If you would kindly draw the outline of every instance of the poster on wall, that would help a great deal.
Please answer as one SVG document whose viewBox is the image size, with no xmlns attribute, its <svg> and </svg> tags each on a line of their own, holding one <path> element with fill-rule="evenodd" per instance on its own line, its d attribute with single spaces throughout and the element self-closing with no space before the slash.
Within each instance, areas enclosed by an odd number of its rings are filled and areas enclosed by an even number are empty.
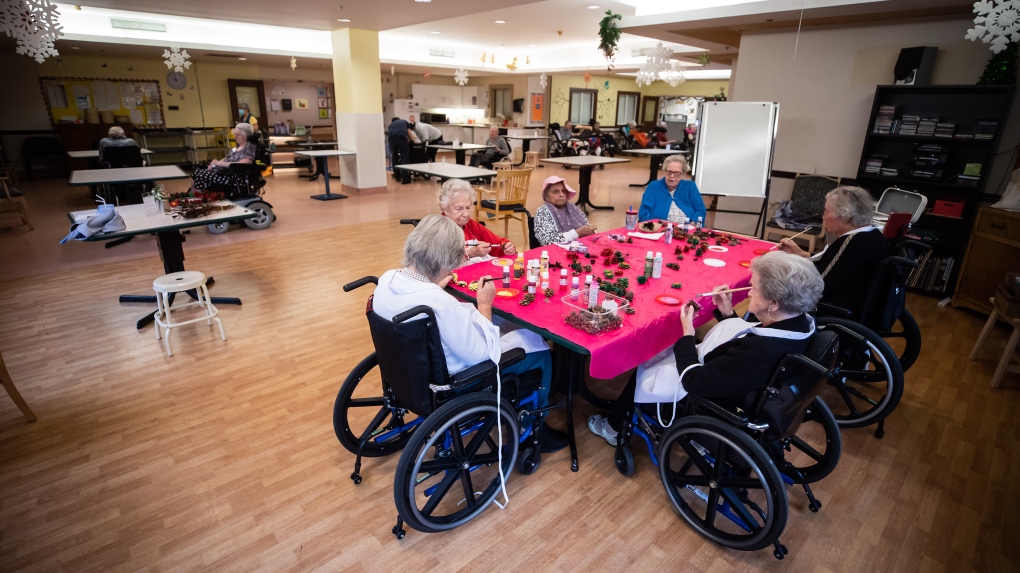
<svg viewBox="0 0 1020 573">
<path fill-rule="evenodd" d="M 543 119 L 545 103 L 544 102 L 545 97 L 544 94 L 538 93 L 530 93 L 530 106 L 529 123 L 534 124 L 539 124 L 543 123 Z"/>
<path fill-rule="evenodd" d="M 282 99 L 281 102 L 283 111 L 291 111 L 292 109 L 292 100 L 290 99 Z"/>
<path fill-rule="evenodd" d="M 307 99 L 300 98 L 294 100 L 294 108 L 298 110 L 303 110 L 309 107 Z"/>
<path fill-rule="evenodd" d="M 331 116 L 331 110 L 327 108 L 320 108 L 318 111 L 319 118 L 322 119 L 329 119 Z"/>
<path fill-rule="evenodd" d="M 329 107 L 328 102 L 328 98 L 324 97 L 319 97 L 317 98 L 318 108 L 325 108 Z"/>
</svg>

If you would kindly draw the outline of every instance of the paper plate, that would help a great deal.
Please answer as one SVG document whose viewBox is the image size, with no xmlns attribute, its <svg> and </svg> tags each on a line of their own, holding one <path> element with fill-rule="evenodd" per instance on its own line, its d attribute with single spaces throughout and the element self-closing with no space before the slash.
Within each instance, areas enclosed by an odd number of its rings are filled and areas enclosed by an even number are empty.
<svg viewBox="0 0 1020 573">
<path fill-rule="evenodd" d="M 720 259 L 706 258 L 702 260 L 704 264 L 711 267 L 723 267 L 727 264 Z"/>
<path fill-rule="evenodd" d="M 773 249 L 755 249 L 754 252 L 757 255 L 762 255 L 767 253 L 771 251 Z"/>
<path fill-rule="evenodd" d="M 679 306 L 683 302 L 680 298 L 669 295 L 664 294 L 656 297 L 655 301 L 663 305 L 672 306 Z"/>
<path fill-rule="evenodd" d="M 726 247 L 721 246 L 717 245 L 711 245 L 707 247 L 709 251 L 722 253 L 728 251 L 728 248 Z"/>
<path fill-rule="evenodd" d="M 499 297 L 511 298 L 516 296 L 521 293 L 518 289 L 512 288 L 497 288 L 495 295 Z"/>
<path fill-rule="evenodd" d="M 748 268 L 751 266 L 751 261 L 741 261 L 740 260 L 739 265 L 743 267 Z"/>
<path fill-rule="evenodd" d="M 509 258 L 496 258 L 490 262 L 497 267 L 508 266 L 512 268 L 514 264 L 514 260 Z"/>
</svg>

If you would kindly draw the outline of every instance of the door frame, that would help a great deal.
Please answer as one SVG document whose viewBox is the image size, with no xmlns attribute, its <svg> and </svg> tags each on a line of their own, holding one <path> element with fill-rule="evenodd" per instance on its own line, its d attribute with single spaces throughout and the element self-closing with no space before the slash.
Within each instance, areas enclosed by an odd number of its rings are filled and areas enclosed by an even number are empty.
<svg viewBox="0 0 1020 573">
<path fill-rule="evenodd" d="M 267 106 L 264 89 L 264 82 L 261 80 L 250 80 L 228 79 L 228 88 L 231 106 L 231 126 L 236 125 L 238 118 L 232 114 L 238 109 L 238 102 L 236 92 L 236 87 L 253 87 L 257 89 L 260 104 L 260 108 Z M 260 109 L 261 115 L 255 115 L 260 121 L 260 127 L 267 125 L 268 119 L 266 116 L 267 109 Z"/>
<path fill-rule="evenodd" d="M 648 129 L 654 128 L 657 125 L 658 121 L 660 105 L 660 96 L 643 96 L 639 119 L 643 128 Z M 654 120 L 650 123 L 643 120 L 646 116 L 645 112 L 649 103 L 653 102 L 654 100 Z"/>
</svg>

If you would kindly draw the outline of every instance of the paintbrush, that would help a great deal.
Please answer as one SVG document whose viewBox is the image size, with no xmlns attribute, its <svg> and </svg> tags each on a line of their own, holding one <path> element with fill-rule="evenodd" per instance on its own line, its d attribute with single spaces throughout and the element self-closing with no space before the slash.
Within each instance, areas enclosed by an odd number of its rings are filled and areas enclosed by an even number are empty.
<svg viewBox="0 0 1020 573">
<path fill-rule="evenodd" d="M 802 231 L 788 238 L 791 240 L 812 230 L 819 228 L 816 226 L 810 226 Z M 770 250 L 774 250 L 779 247 L 781 243 L 777 243 L 777 244 L 773 246 Z"/>
<path fill-rule="evenodd" d="M 703 293 L 694 296 L 701 297 L 706 297 L 715 295 L 728 293 L 739 292 L 749 290 L 753 287 L 745 287 L 732 289 L 728 289 L 719 291 Z"/>
</svg>

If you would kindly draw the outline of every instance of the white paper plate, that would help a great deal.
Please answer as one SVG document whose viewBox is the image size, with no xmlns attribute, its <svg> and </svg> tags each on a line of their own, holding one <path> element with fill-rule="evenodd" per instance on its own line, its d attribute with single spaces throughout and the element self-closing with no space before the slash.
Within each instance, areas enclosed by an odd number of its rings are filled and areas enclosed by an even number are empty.
<svg viewBox="0 0 1020 573">
<path fill-rule="evenodd" d="M 709 251 L 721 253 L 729 251 L 727 247 L 725 247 L 717 245 L 711 245 L 707 247 Z"/>
<path fill-rule="evenodd" d="M 706 258 L 703 259 L 703 263 L 711 267 L 723 267 L 727 264 L 720 259 Z"/>
</svg>

